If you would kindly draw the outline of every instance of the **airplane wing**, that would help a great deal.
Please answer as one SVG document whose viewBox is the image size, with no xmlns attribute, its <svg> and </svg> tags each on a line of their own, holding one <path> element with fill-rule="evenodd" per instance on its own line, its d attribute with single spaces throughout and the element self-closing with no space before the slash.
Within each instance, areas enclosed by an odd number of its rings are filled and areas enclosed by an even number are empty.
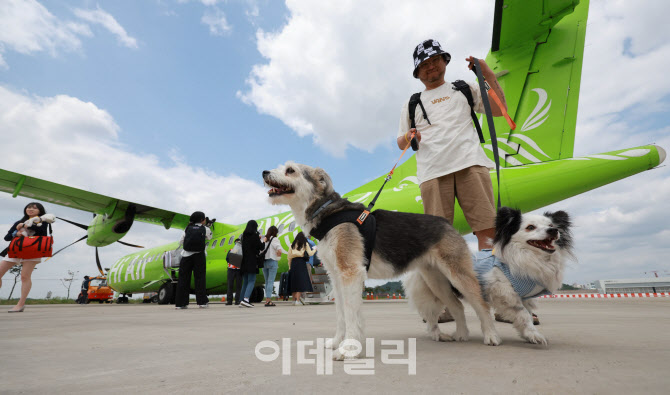
<svg viewBox="0 0 670 395">
<path fill-rule="evenodd" d="M 124 212 L 133 204 L 136 208 L 135 220 L 164 226 L 167 229 L 171 228 L 184 229 L 190 220 L 188 215 L 178 213 L 91 192 L 5 170 L 0 169 L 0 191 L 10 193 L 13 197 L 20 196 L 51 203 L 97 214 L 107 214 L 111 216 L 118 210 Z"/>
</svg>

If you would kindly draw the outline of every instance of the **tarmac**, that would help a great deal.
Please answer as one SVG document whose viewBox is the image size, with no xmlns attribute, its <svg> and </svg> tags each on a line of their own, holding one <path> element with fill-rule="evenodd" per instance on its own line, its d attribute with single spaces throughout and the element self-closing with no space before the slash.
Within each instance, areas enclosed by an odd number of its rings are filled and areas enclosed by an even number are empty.
<svg viewBox="0 0 670 395">
<path fill-rule="evenodd" d="M 520 339 L 510 324 L 495 323 L 504 343 L 498 347 L 484 346 L 479 323 L 472 309 L 465 307 L 471 341 L 438 343 L 429 339 L 421 320 L 405 301 L 373 301 L 363 303 L 367 337 L 374 339 L 374 356 L 354 362 L 330 362 L 319 342 L 334 334 L 335 306 L 331 304 L 300 306 L 278 303 L 277 307 L 268 308 L 258 305 L 253 309 L 214 303 L 207 309 L 176 310 L 172 307 L 147 304 L 113 305 L 27 305 L 24 313 L 0 315 L 0 393 L 78 394 L 231 393 L 464 393 L 468 394 L 515 393 L 628 393 L 667 394 L 670 387 L 670 297 L 661 298 L 592 300 L 560 299 L 539 299 L 540 330 L 549 340 L 549 346 L 532 345 Z M 440 324 L 444 332 L 454 332 L 455 323 Z"/>
</svg>

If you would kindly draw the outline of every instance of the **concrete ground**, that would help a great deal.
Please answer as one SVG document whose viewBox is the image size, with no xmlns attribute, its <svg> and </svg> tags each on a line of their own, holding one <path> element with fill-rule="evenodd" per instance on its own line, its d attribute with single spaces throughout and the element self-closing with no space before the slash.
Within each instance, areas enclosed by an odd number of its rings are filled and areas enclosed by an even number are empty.
<svg viewBox="0 0 670 395">
<path fill-rule="evenodd" d="M 334 305 L 258 307 L 250 309 L 214 304 L 208 309 L 174 310 L 171 306 L 142 305 L 29 305 L 23 314 L 0 314 L 0 393 L 120 393 L 124 394 L 185 393 L 421 393 L 628 393 L 667 394 L 670 387 L 670 298 L 646 299 L 576 300 L 539 300 L 540 329 L 550 340 L 546 347 L 524 343 L 509 324 L 495 323 L 504 343 L 498 347 L 483 346 L 479 322 L 471 309 L 467 307 L 467 319 L 471 334 L 470 342 L 459 343 L 435 343 L 427 337 L 424 324 L 405 302 L 366 302 L 363 307 L 368 336 L 375 341 L 374 359 L 367 362 L 371 375 L 355 376 L 344 371 L 356 367 L 342 362 L 307 364 L 304 359 L 314 360 L 315 346 L 308 347 L 299 357 L 297 341 L 315 341 L 334 334 Z M 407 358 L 409 338 L 416 338 L 416 375 L 409 375 L 407 364 L 389 364 L 389 359 Z M 279 354 L 273 362 L 263 362 L 256 357 L 255 346 L 263 340 L 274 342 L 275 349 L 268 347 L 259 350 L 265 355 Z M 404 355 L 387 355 L 396 347 L 380 343 L 385 340 L 401 340 L 404 345 Z M 454 323 L 441 324 L 442 331 L 453 332 Z M 290 338 L 290 355 L 283 346 L 282 338 Z"/>
</svg>

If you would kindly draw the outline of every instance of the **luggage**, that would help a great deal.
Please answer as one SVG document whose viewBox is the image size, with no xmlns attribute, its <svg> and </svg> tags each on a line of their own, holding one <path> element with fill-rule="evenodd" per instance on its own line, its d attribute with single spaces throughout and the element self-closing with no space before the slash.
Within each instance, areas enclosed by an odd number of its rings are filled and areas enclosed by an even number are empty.
<svg viewBox="0 0 670 395">
<path fill-rule="evenodd" d="M 285 273 L 281 273 L 278 293 L 278 297 L 289 296 L 288 289 L 288 283 L 289 273 L 287 272 L 283 272 Z"/>
<path fill-rule="evenodd" d="M 32 259 L 37 259 L 45 257 L 51 257 L 53 252 L 52 250 L 53 246 L 53 236 L 20 236 L 12 239 L 9 247 L 8 254 L 9 258 Z"/>
</svg>

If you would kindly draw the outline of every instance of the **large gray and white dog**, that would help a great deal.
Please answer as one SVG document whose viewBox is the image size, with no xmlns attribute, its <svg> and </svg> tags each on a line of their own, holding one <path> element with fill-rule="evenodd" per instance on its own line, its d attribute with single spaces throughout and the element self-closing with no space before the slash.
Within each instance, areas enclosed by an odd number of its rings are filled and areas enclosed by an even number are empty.
<svg viewBox="0 0 670 395">
<path fill-rule="evenodd" d="M 319 242 L 318 253 L 328 272 L 334 289 L 337 314 L 336 334 L 328 346 L 338 348 L 334 352 L 335 359 L 343 359 L 344 355 L 338 347 L 343 340 L 350 339 L 365 343 L 361 312 L 363 284 L 366 278 L 379 279 L 394 278 L 413 270 L 421 280 L 421 285 L 408 288 L 409 298 L 421 299 L 418 309 L 421 316 L 426 320 L 431 338 L 437 341 L 467 340 L 468 333 L 461 303 L 452 290 L 453 285 L 472 306 L 480 319 L 484 344 L 497 345 L 501 342 L 495 328 L 488 304 L 484 301 L 473 267 L 471 254 L 465 241 L 446 219 L 435 216 L 377 210 L 374 213 L 377 231 L 369 269 L 367 273 L 364 240 L 354 223 L 343 223 L 334 227 Z M 334 191 L 331 179 L 325 170 L 291 162 L 287 163 L 273 170 L 263 172 L 264 183 L 271 188 L 268 193 L 272 204 L 288 204 L 291 208 L 297 224 L 307 233 L 318 226 L 321 221 L 336 212 L 346 210 L 365 210 L 361 203 L 352 203 Z M 438 318 L 445 306 L 456 313 L 457 329 L 453 337 L 441 332 L 438 326 Z M 329 200 L 333 202 L 323 208 Z"/>
</svg>

